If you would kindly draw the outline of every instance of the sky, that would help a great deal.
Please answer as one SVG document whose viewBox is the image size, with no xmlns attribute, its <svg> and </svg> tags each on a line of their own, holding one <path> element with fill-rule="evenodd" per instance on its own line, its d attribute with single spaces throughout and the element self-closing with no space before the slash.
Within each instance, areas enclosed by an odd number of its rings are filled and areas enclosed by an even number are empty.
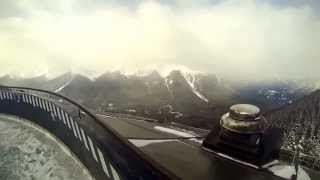
<svg viewBox="0 0 320 180">
<path fill-rule="evenodd" d="M 315 0 L 190 0 L 54 0 L 0 0 L 0 75 L 8 74 L 16 76 L 29 77 L 46 73 L 52 77 L 67 71 L 91 75 L 97 75 L 107 71 L 112 71 L 120 69 L 127 72 L 134 72 L 152 69 L 182 66 L 196 71 L 205 72 L 236 78 L 271 78 L 275 77 L 284 78 L 320 78 L 320 46 L 320 2 Z"/>
</svg>

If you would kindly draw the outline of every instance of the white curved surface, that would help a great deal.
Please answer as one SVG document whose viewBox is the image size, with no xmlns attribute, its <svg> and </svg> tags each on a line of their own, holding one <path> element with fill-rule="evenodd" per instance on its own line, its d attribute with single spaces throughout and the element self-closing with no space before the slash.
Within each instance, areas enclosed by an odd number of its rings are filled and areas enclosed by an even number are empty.
<svg viewBox="0 0 320 180">
<path fill-rule="evenodd" d="M 38 127 L 35 125 L 11 116 L 0 115 L 0 172 L 0 179 L 29 180 L 88 180 L 93 179 L 86 168 L 81 163 L 78 159 L 74 157 L 68 148 L 62 144 L 54 137 L 43 129 Z"/>
</svg>

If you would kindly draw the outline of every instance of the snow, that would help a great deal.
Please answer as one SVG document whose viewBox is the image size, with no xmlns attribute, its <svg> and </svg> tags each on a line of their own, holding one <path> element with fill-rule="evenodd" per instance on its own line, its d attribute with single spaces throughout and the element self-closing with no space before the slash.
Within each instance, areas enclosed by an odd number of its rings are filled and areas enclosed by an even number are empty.
<svg viewBox="0 0 320 180">
<path fill-rule="evenodd" d="M 137 111 L 133 109 L 129 109 L 128 111 L 127 109 L 127 112 L 132 113 L 136 113 Z"/>
<path fill-rule="evenodd" d="M 176 135 L 182 137 L 189 138 L 191 139 L 188 139 L 201 144 L 202 142 L 203 141 L 195 138 L 194 137 L 196 136 L 190 133 L 185 132 L 176 130 L 174 129 L 158 126 L 156 126 L 153 128 L 159 131 L 167 133 Z"/>
<path fill-rule="evenodd" d="M 149 140 L 133 139 L 128 140 L 136 146 L 139 147 L 143 147 L 153 144 L 155 144 L 167 142 L 174 142 L 178 140 Z"/>
<path fill-rule="evenodd" d="M 199 98 L 208 103 L 209 102 L 208 99 L 205 98 L 202 94 L 197 91 L 198 90 L 193 89 L 193 91 Z"/>
<path fill-rule="evenodd" d="M 296 174 L 296 172 L 294 166 L 286 164 L 280 164 L 278 160 L 275 160 L 263 166 L 262 168 L 268 168 L 266 169 L 275 175 L 281 177 L 285 179 L 291 179 L 292 176 Z M 253 164 L 237 159 L 228 155 L 210 150 L 211 149 L 203 148 L 206 149 L 208 151 L 214 152 L 216 154 L 226 159 L 228 159 L 238 163 L 258 169 L 261 168 Z M 298 175 L 297 180 L 311 180 L 310 176 L 307 173 L 302 167 L 299 167 L 298 171 Z"/>
<path fill-rule="evenodd" d="M 182 75 L 188 84 L 194 94 L 206 103 L 209 102 L 207 98 L 199 92 L 195 86 L 196 79 L 196 75 L 201 73 L 190 69 L 185 66 L 172 65 L 168 65 L 166 66 L 158 69 L 158 70 L 162 77 L 166 77 L 174 70 L 178 70 Z M 170 92 L 170 90 L 169 86 L 173 84 L 173 80 L 169 80 L 166 78 L 165 82 L 168 89 Z"/>
<path fill-rule="evenodd" d="M 280 177 L 286 178 L 287 179 L 291 179 L 289 178 L 293 177 L 291 176 L 296 174 L 295 167 L 291 165 L 275 165 L 268 169 L 270 171 L 274 174 Z M 310 177 L 302 167 L 299 167 L 298 171 L 298 175 L 297 180 L 311 180 L 311 178 Z"/>
<path fill-rule="evenodd" d="M 192 134 L 180 131 L 168 128 L 159 126 L 155 126 L 154 129 L 164 132 L 172 134 L 183 137 L 194 137 L 194 135 Z"/>
<path fill-rule="evenodd" d="M 196 73 L 188 71 L 183 71 L 181 72 L 185 79 L 195 95 L 207 103 L 209 102 L 207 98 L 200 93 L 196 88 L 195 85 L 196 79 L 195 74 L 196 76 Z"/>
<path fill-rule="evenodd" d="M 217 153 L 216 151 L 216 154 L 224 158 L 231 160 L 235 162 L 249 166 L 254 168 L 258 168 L 258 167 L 250 163 L 237 159 L 222 153 Z"/>
<path fill-rule="evenodd" d="M 237 159 L 231 156 L 218 152 L 214 151 L 210 149 L 202 147 L 204 148 L 202 149 L 205 149 L 207 151 L 212 152 L 223 158 L 239 163 L 244 165 L 252 167 L 258 169 L 259 167 L 253 164 L 243 161 L 239 159 Z"/>
<path fill-rule="evenodd" d="M 72 82 L 73 78 L 69 78 L 71 79 L 68 81 L 63 85 L 54 91 L 56 93 L 60 92 L 62 90 L 66 87 Z"/>
<path fill-rule="evenodd" d="M 66 146 L 50 134 L 45 130 L 30 122 L 16 118 L 18 117 L 9 116 L 0 114 L 0 146 L 2 149 L 0 153 L 0 163 L 2 170 L 0 173 L 0 177 L 6 177 L 9 179 L 42 180 L 75 179 L 79 180 L 92 179 L 88 171 Z M 3 165 L 1 162 L 5 162 Z"/>
<path fill-rule="evenodd" d="M 173 97 L 173 94 L 170 88 L 169 84 L 168 80 L 169 81 L 166 77 L 165 81 L 165 85 L 168 91 L 169 92 L 171 97 Z"/>
</svg>

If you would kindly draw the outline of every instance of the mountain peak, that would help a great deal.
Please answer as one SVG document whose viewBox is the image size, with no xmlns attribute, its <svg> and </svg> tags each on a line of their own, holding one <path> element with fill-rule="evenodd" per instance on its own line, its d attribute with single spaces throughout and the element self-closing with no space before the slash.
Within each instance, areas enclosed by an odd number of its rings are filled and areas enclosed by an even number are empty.
<svg viewBox="0 0 320 180">
<path fill-rule="evenodd" d="M 167 77 L 167 78 L 171 77 L 172 78 L 183 78 L 182 72 L 179 70 L 172 70 Z"/>
<path fill-rule="evenodd" d="M 148 81 L 158 81 L 163 79 L 163 78 L 158 71 L 154 70 L 149 74 L 145 76 L 145 79 Z"/>
</svg>

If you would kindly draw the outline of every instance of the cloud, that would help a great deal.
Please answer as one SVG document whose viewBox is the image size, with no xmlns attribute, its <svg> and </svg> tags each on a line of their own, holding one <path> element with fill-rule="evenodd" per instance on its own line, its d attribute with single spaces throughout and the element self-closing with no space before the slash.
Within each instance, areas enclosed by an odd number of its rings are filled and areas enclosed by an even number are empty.
<svg viewBox="0 0 320 180">
<path fill-rule="evenodd" d="M 175 4 L 156 1 L 145 1 L 128 5 L 118 4 L 113 1 L 103 4 L 97 0 L 90 3 L 70 1 L 58 1 L 54 4 L 45 1 L 41 4 L 18 1 L 17 6 L 23 13 L 0 18 L 0 69 L 3 74 L 8 73 L 29 76 L 46 72 L 52 75 L 71 70 L 86 73 L 99 73 L 121 67 L 129 71 L 134 71 L 158 64 L 174 64 L 183 65 L 195 70 L 216 73 L 223 76 L 238 77 L 250 77 L 265 78 L 277 76 L 284 77 L 320 77 L 317 68 L 320 64 L 320 52 L 317 47 L 320 40 L 320 21 L 313 8 L 307 4 L 279 8 L 269 3 L 250 1 L 238 1 L 231 0 L 221 2 L 209 3 L 203 0 L 196 5 L 190 1 L 176 1 Z"/>
</svg>

